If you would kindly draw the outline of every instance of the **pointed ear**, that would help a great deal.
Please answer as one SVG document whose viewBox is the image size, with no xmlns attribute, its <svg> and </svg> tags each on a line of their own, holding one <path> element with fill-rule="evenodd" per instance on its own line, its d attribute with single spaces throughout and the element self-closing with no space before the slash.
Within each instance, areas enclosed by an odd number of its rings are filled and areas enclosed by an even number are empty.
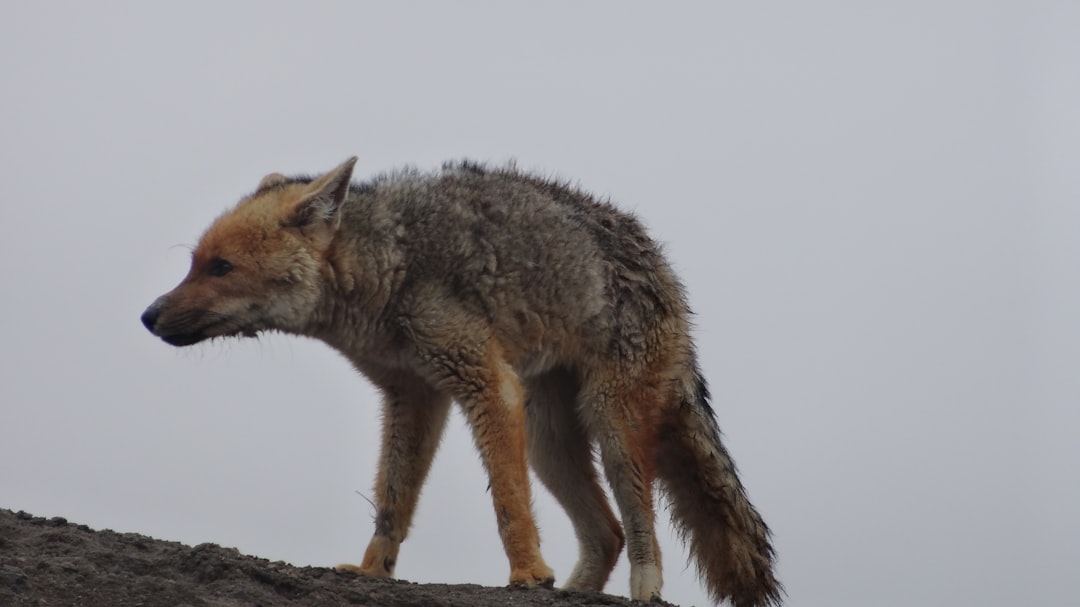
<svg viewBox="0 0 1080 607">
<path fill-rule="evenodd" d="M 283 175 L 279 173 L 271 173 L 262 178 L 256 189 L 257 191 L 266 188 L 279 185 L 287 182 L 287 178 Z"/>
<path fill-rule="evenodd" d="M 287 227 L 304 227 L 320 222 L 336 227 L 340 217 L 340 208 L 347 195 L 353 168 L 358 159 L 354 156 L 329 172 L 317 178 L 308 185 L 304 194 L 281 225 Z"/>
</svg>

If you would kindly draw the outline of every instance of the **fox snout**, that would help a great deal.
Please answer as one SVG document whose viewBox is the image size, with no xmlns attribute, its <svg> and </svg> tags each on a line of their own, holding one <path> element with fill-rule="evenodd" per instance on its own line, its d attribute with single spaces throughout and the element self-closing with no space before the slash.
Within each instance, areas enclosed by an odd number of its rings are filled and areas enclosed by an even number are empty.
<svg viewBox="0 0 1080 607">
<path fill-rule="evenodd" d="M 169 332 L 163 332 L 159 326 L 159 320 L 166 305 L 165 297 L 163 295 L 153 302 L 143 313 L 140 318 L 143 325 L 153 334 L 171 345 L 178 346 L 190 345 L 201 340 L 194 335 L 181 333 Z"/>
<path fill-rule="evenodd" d="M 143 325 L 152 333 L 156 335 L 155 327 L 158 319 L 161 313 L 162 305 L 161 297 L 146 308 L 140 318 Z"/>
<path fill-rule="evenodd" d="M 178 311 L 174 308 L 169 312 L 169 302 L 167 296 L 161 296 L 150 305 L 143 313 L 140 318 L 143 325 L 153 334 L 169 344 L 175 346 L 185 346 L 195 344 L 211 336 L 205 331 L 203 319 L 208 315 L 198 310 Z M 168 318 L 163 322 L 161 317 L 168 311 Z"/>
</svg>

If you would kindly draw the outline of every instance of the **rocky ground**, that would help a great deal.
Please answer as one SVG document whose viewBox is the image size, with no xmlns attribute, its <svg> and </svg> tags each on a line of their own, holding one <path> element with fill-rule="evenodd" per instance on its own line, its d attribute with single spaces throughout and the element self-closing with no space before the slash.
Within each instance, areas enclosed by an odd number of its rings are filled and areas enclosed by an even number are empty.
<svg viewBox="0 0 1080 607">
<path fill-rule="evenodd" d="M 468 585 L 416 584 L 403 581 L 371 579 L 327 568 L 299 567 L 240 554 L 237 550 L 206 543 L 193 547 L 130 533 L 99 531 L 58 518 L 47 519 L 0 509 L 0 607 L 80 606 L 137 607 L 341 606 L 345 605 L 399 607 L 538 607 L 543 606 L 590 607 L 594 606 L 629 607 L 642 604 L 599 593 L 577 593 L 547 589 L 516 590 Z"/>
</svg>

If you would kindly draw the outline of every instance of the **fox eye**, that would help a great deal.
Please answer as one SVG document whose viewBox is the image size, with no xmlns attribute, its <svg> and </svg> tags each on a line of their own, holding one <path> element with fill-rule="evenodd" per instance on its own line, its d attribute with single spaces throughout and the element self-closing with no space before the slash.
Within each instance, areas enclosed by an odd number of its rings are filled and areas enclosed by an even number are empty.
<svg viewBox="0 0 1080 607">
<path fill-rule="evenodd" d="M 214 258 L 209 262 L 208 271 L 211 276 L 220 277 L 229 273 L 233 268 L 232 263 L 220 258 Z"/>
</svg>

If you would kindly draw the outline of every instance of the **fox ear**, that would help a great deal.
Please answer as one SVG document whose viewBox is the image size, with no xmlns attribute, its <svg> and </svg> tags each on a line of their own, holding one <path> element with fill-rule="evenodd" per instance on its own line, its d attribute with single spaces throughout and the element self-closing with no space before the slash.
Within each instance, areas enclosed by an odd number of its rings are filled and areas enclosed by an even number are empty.
<svg viewBox="0 0 1080 607">
<path fill-rule="evenodd" d="M 283 175 L 279 173 L 271 173 L 262 178 L 256 189 L 259 190 L 266 188 L 283 184 L 287 182 L 287 178 Z"/>
<path fill-rule="evenodd" d="M 319 222 L 337 226 L 340 208 L 347 195 L 352 171 L 357 159 L 354 155 L 336 168 L 312 181 L 308 186 L 306 192 L 281 224 L 286 227 L 304 227 Z M 268 176 L 265 180 L 273 176 Z"/>
</svg>

